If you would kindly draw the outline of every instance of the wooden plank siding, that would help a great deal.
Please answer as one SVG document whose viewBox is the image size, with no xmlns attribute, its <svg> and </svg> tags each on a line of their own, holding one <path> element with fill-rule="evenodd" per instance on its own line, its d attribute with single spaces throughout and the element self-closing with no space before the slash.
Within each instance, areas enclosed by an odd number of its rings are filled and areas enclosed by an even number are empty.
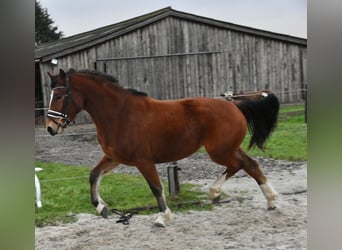
<svg viewBox="0 0 342 250">
<path fill-rule="evenodd" d="M 259 36 L 180 18 L 175 16 L 169 16 L 160 20 L 89 48 L 58 58 L 58 67 L 54 67 L 49 63 L 41 63 L 40 68 L 42 77 L 44 101 L 48 105 L 50 95 L 49 82 L 47 72 L 56 71 L 60 68 L 95 69 L 116 76 L 124 87 L 134 88 L 147 92 L 150 96 L 160 99 L 173 99 L 196 96 L 215 97 L 226 91 L 243 92 L 269 89 L 276 93 L 282 103 L 303 101 L 303 90 L 307 85 L 306 65 L 307 59 L 306 46 L 265 37 Z M 84 122 L 89 121 L 89 117 L 86 113 L 78 116 L 77 122 Z"/>
</svg>

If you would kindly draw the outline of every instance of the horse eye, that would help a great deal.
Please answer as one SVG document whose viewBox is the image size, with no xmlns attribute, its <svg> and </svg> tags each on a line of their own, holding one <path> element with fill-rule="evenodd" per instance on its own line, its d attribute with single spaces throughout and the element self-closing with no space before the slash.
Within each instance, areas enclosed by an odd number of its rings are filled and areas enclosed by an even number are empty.
<svg viewBox="0 0 342 250">
<path fill-rule="evenodd" d="M 61 96 L 56 96 L 55 99 L 57 100 L 59 100 L 63 97 Z"/>
</svg>

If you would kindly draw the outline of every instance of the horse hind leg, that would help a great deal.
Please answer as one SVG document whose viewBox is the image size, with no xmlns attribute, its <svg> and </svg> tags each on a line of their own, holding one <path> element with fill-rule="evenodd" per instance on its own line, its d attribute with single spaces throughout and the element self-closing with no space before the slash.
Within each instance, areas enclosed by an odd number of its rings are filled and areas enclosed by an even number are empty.
<svg viewBox="0 0 342 250">
<path fill-rule="evenodd" d="M 242 168 L 252 177 L 253 177 L 259 186 L 263 193 L 267 201 L 267 206 L 268 210 L 272 210 L 276 208 L 275 202 L 276 202 L 278 195 L 276 191 L 273 188 L 271 184 L 263 173 L 258 163 L 247 155 L 247 154 L 240 149 L 239 148 L 239 153 L 241 157 Z"/>
<path fill-rule="evenodd" d="M 251 158 L 244 152 L 240 148 L 233 154 L 218 154 L 213 151 L 209 151 L 207 150 L 212 160 L 218 164 L 226 166 L 227 170 L 210 186 L 209 191 L 209 197 L 213 202 L 217 202 L 220 197 L 221 188 L 225 181 L 232 176 L 241 169 L 244 169 L 249 175 L 255 179 L 263 193 L 267 201 L 267 206 L 269 210 L 276 209 L 275 202 L 277 198 L 277 194 L 270 183 L 265 176 L 259 166 L 257 162 Z"/>
<path fill-rule="evenodd" d="M 172 219 L 172 215 L 171 211 L 167 205 L 165 197 L 164 192 L 163 186 L 160 180 L 158 173 L 154 164 L 152 163 L 144 163 L 138 165 L 138 168 L 141 174 L 143 175 L 147 182 L 151 190 L 157 201 L 159 210 L 160 212 L 158 215 L 157 219 L 155 221 L 154 225 L 158 227 L 165 227 L 166 223 L 167 223 Z"/>
<path fill-rule="evenodd" d="M 94 167 L 90 173 L 89 180 L 90 184 L 91 202 L 96 208 L 96 210 L 103 218 L 107 218 L 108 216 L 108 210 L 107 205 L 103 200 L 100 195 L 99 188 L 103 175 L 107 173 L 118 165 L 118 163 L 112 161 L 111 159 L 104 156 L 98 164 Z"/>
<path fill-rule="evenodd" d="M 225 181 L 227 180 L 237 172 L 240 168 L 235 168 L 227 167 L 226 171 L 217 179 L 213 182 L 209 188 L 209 199 L 211 199 L 214 203 L 219 201 L 221 192 L 221 188 Z"/>
<path fill-rule="evenodd" d="M 221 189 L 222 186 L 225 182 L 227 180 L 242 168 L 239 165 L 235 159 L 235 158 L 231 152 L 232 151 L 230 147 L 229 146 L 227 151 L 227 147 L 210 147 L 210 145 L 215 145 L 213 144 L 209 144 L 205 146 L 206 150 L 212 161 L 216 163 L 226 167 L 227 168 L 223 174 L 210 185 L 209 190 L 209 199 L 211 199 L 214 203 L 219 201 L 220 197 Z M 224 150 L 221 149 L 223 148 Z"/>
</svg>

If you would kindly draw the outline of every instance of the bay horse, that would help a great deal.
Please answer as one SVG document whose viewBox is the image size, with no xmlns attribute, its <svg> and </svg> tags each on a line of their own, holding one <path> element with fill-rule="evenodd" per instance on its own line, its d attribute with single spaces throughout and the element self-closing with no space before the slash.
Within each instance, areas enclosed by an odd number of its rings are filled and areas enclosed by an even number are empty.
<svg viewBox="0 0 342 250">
<path fill-rule="evenodd" d="M 89 179 L 90 185 L 91 202 L 102 217 L 107 218 L 109 209 L 107 205 L 100 196 L 99 189 L 100 182 L 102 177 L 120 164 L 124 164 L 137 167 L 146 180 L 157 201 L 159 212 L 154 225 L 164 227 L 170 220 L 172 215 L 165 198 L 163 187 L 155 166 L 156 163 L 174 162 L 195 153 L 200 147 L 204 146 L 212 161 L 226 167 L 224 173 L 209 187 L 209 198 L 214 201 L 219 199 L 221 187 L 225 181 L 241 169 L 245 170 L 259 185 L 267 201 L 267 209 L 274 209 L 277 195 L 256 161 L 249 157 L 240 147 L 249 126 L 251 133 L 250 147 L 255 146 L 262 148 L 272 131 L 276 127 L 279 104 L 277 97 L 271 93 L 261 99 L 235 103 L 222 99 L 198 97 L 175 100 L 157 100 L 140 91 L 123 88 L 114 77 L 99 72 L 86 70 L 80 71 L 70 70 L 66 73 L 61 68 L 56 76 L 48 72 L 51 82 L 51 98 L 46 119 L 46 129 L 52 136 L 65 129 L 81 110 L 87 110 L 96 126 L 98 141 L 102 148 L 104 155 L 97 165 L 91 170 Z"/>
</svg>

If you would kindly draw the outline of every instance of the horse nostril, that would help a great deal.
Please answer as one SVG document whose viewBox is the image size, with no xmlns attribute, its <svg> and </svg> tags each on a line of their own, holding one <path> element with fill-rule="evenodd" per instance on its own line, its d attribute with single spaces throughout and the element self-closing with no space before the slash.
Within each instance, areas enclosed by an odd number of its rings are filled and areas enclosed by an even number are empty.
<svg viewBox="0 0 342 250">
<path fill-rule="evenodd" d="M 50 134 L 50 135 L 54 136 L 56 133 L 53 131 L 52 127 L 48 126 L 47 129 L 47 130 Z"/>
</svg>

